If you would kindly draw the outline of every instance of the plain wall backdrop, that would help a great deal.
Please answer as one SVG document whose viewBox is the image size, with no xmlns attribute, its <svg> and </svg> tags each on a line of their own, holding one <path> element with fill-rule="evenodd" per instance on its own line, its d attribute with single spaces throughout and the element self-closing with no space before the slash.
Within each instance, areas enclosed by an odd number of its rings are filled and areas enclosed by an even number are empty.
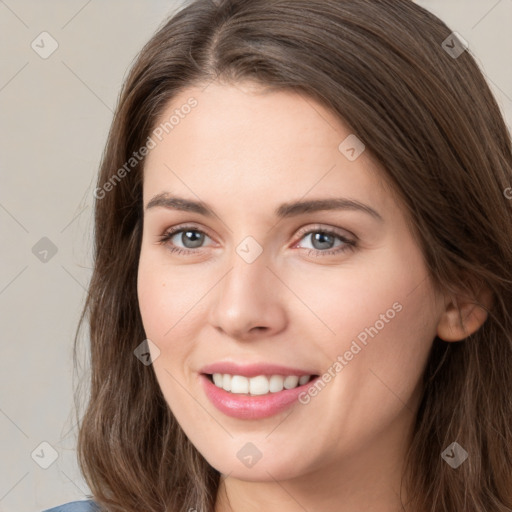
<svg viewBox="0 0 512 512">
<path fill-rule="evenodd" d="M 182 5 L 182 1 L 162 0 L 50 0 L 43 2 L 23 0 L 0 0 L 1 67 L 0 78 L 0 224 L 2 265 L 0 271 L 1 352 L 0 367 L 0 512 L 36 512 L 63 503 L 83 498 L 89 491 L 78 470 L 75 447 L 76 439 L 73 411 L 73 375 L 72 354 L 73 340 L 91 272 L 93 194 L 97 171 L 121 85 L 130 65 L 138 52 L 164 20 Z M 417 2 L 444 20 L 451 29 L 461 34 L 484 72 L 510 127 L 512 117 L 512 0 L 423 0 Z"/>
</svg>

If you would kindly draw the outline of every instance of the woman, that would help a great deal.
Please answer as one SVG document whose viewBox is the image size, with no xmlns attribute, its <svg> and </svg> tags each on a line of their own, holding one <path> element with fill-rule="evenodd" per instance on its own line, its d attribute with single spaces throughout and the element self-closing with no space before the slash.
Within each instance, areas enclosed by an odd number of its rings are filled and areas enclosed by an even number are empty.
<svg viewBox="0 0 512 512">
<path fill-rule="evenodd" d="M 509 369 L 512 363 L 512 153 L 510 136 L 495 100 L 464 42 L 436 17 L 408 0 L 316 0 L 196 0 L 172 17 L 142 50 L 125 83 L 108 140 L 96 190 L 95 265 L 83 317 L 90 325 L 92 379 L 90 399 L 80 426 L 78 449 L 80 466 L 93 495 L 89 501 L 65 505 L 52 511 L 106 510 L 110 512 L 213 511 L 337 511 L 504 512 L 512 509 L 512 383 Z"/>
</svg>

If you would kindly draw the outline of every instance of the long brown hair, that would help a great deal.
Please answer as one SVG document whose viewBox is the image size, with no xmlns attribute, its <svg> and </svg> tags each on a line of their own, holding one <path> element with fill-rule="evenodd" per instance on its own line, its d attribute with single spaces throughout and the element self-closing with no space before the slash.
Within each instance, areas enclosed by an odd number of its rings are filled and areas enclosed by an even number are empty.
<svg viewBox="0 0 512 512">
<path fill-rule="evenodd" d="M 471 293 L 485 285 L 493 294 L 493 303 L 483 327 L 457 344 L 435 338 L 424 375 L 424 388 L 403 479 L 410 509 L 434 512 L 503 512 L 512 510 L 512 204 L 512 153 L 510 136 L 498 106 L 469 49 L 451 53 L 461 45 L 451 37 L 452 31 L 437 17 L 408 0 L 196 0 L 179 10 L 163 25 L 140 52 L 122 89 L 103 157 L 96 190 L 94 269 L 75 341 L 75 366 L 79 334 L 85 319 L 89 324 L 91 376 L 88 402 L 79 428 L 78 453 L 79 465 L 97 503 L 110 512 L 213 511 L 220 477 L 188 440 L 167 405 L 153 371 L 134 356 L 134 351 L 145 338 L 137 300 L 137 274 L 142 232 L 142 178 L 144 159 L 133 161 L 133 154 L 145 145 L 164 109 L 176 94 L 183 89 L 217 80 L 225 83 L 250 80 L 272 89 L 294 91 L 321 102 L 349 126 L 384 169 L 386 179 L 401 201 L 424 256 L 432 282 L 442 290 Z M 454 441 L 468 451 L 468 459 L 455 471 L 440 455 Z"/>
</svg>

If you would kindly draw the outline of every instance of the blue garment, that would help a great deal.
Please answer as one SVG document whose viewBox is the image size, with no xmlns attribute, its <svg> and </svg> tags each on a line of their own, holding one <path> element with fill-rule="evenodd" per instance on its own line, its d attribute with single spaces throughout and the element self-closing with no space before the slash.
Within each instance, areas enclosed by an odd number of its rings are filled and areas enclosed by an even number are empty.
<svg viewBox="0 0 512 512">
<path fill-rule="evenodd" d="M 44 512 L 99 512 L 99 508 L 93 500 L 83 500 L 79 501 L 75 501 L 71 502 L 43 511 Z"/>
</svg>

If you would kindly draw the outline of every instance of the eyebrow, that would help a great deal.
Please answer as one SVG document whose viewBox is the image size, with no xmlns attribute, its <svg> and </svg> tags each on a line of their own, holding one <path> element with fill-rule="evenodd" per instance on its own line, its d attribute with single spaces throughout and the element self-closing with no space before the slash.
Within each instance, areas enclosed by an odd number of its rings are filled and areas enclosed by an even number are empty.
<svg viewBox="0 0 512 512">
<path fill-rule="evenodd" d="M 279 218 L 287 218 L 297 216 L 303 214 L 331 210 L 346 210 L 359 211 L 368 214 L 379 221 L 383 221 L 383 217 L 375 210 L 369 206 L 356 200 L 345 198 L 329 198 L 325 199 L 309 200 L 284 203 L 274 210 L 274 215 Z M 160 207 L 177 210 L 197 213 L 207 217 L 211 217 L 216 216 L 212 208 L 202 201 L 195 201 L 170 195 L 164 192 L 156 195 L 147 204 L 145 210 Z"/>
</svg>

